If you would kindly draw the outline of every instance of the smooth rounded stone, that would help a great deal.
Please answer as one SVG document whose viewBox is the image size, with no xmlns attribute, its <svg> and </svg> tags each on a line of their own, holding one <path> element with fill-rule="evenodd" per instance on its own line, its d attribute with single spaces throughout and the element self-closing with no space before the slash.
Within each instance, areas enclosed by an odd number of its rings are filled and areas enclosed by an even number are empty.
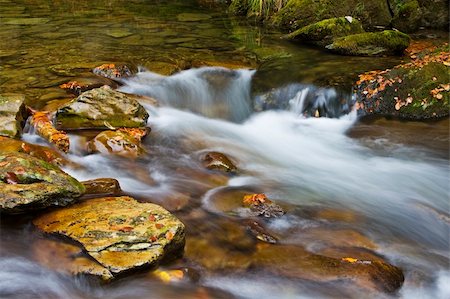
<svg viewBox="0 0 450 299">
<path fill-rule="evenodd" d="M 133 137 L 126 133 L 119 131 L 113 131 L 104 131 L 98 134 L 95 138 L 88 142 L 87 146 L 88 152 L 96 152 L 104 154 L 112 154 L 127 157 L 135 158 L 141 155 L 145 152 L 141 145 L 139 140 Z"/>
<path fill-rule="evenodd" d="M 23 125 L 25 122 L 27 113 L 26 112 L 24 101 L 25 101 L 25 96 L 20 94 L 0 94 L 0 135 L 10 137 L 20 137 L 22 130 Z"/>
<path fill-rule="evenodd" d="M 182 13 L 177 15 L 177 20 L 183 22 L 196 22 L 210 19 L 211 17 L 210 15 L 198 13 Z"/>
<path fill-rule="evenodd" d="M 76 180 L 55 166 L 44 161 L 22 153 L 0 153 L 0 213 L 10 213 L 8 214 L 25 212 L 38 209 L 42 209 L 51 206 L 65 206 L 77 200 L 85 191 L 84 186 Z"/>
<path fill-rule="evenodd" d="M 401 32 L 393 30 L 387 30 L 380 32 L 372 32 L 355 34 L 342 37 L 334 40 L 332 44 L 325 47 L 335 53 L 344 55 L 367 56 L 399 55 L 402 55 L 404 51 L 410 44 L 410 37 L 407 35 Z"/>
<path fill-rule="evenodd" d="M 5 18 L 3 19 L 2 20 L 2 24 L 5 25 L 39 25 L 48 23 L 51 20 L 47 18 Z"/>
<path fill-rule="evenodd" d="M 113 79 L 124 78 L 129 77 L 133 75 L 137 72 L 137 68 L 124 64 L 106 63 L 108 64 L 103 64 L 94 68 L 92 71 L 95 74 L 109 79 Z"/>
<path fill-rule="evenodd" d="M 131 30 L 120 28 L 112 28 L 106 30 L 106 35 L 112 37 L 116 38 L 120 38 L 127 37 L 133 35 L 133 32 L 129 31 Z"/>
<path fill-rule="evenodd" d="M 238 271 L 245 271 L 251 265 L 251 259 L 249 255 L 240 251 L 227 248 L 223 246 L 212 243 L 208 240 L 200 237 L 188 237 L 186 243 L 184 258 L 191 262 L 199 265 L 209 271 L 218 271 L 222 274 L 224 270 L 229 270 L 235 273 Z"/>
<path fill-rule="evenodd" d="M 260 47 L 262 48 L 257 48 L 252 50 L 256 55 L 259 61 L 266 61 L 276 59 L 290 58 L 292 55 L 283 48 L 281 47 Z"/>
<path fill-rule="evenodd" d="M 146 109 L 137 101 L 143 97 L 126 94 L 115 91 L 108 87 L 103 87 L 84 92 L 72 102 L 58 110 L 55 117 L 55 121 L 57 128 L 64 129 L 108 129 L 122 127 L 145 127 L 149 116 Z"/>
<path fill-rule="evenodd" d="M 103 77 L 94 76 L 90 77 L 84 77 L 76 78 L 59 86 L 60 88 L 65 90 L 73 94 L 78 96 L 83 92 L 104 86 L 108 86 L 114 89 L 118 87 L 118 85 L 115 81 Z"/>
<path fill-rule="evenodd" d="M 211 170 L 218 170 L 226 172 L 233 173 L 237 172 L 237 168 L 233 163 L 225 154 L 218 152 L 208 152 L 203 155 L 202 154 L 201 160 L 204 167 Z"/>
<path fill-rule="evenodd" d="M 145 61 L 144 66 L 151 71 L 162 75 L 169 76 L 183 69 L 180 66 L 175 63 L 166 62 L 162 61 L 152 61 L 150 62 L 146 62 Z"/>
<path fill-rule="evenodd" d="M 80 243 L 88 254 L 115 275 L 131 270 L 146 267 L 154 267 L 164 259 L 176 257 L 182 252 L 185 241 L 184 225 L 174 216 L 160 206 L 149 203 L 140 203 L 129 197 L 106 197 L 86 200 L 77 204 L 42 215 L 33 221 L 35 225 L 46 233 L 59 234 L 72 239 Z"/>
<path fill-rule="evenodd" d="M 385 262 L 366 260 L 359 260 L 353 257 L 349 257 L 338 259 L 310 253 L 301 247 L 289 245 L 271 245 L 261 244 L 258 249 L 253 258 L 252 267 L 258 269 L 262 268 L 277 275 L 297 279 L 303 279 L 321 282 L 344 281 L 352 282 L 360 287 L 375 291 L 382 291 L 390 293 L 394 292 L 402 286 L 404 279 L 402 270 Z"/>
<path fill-rule="evenodd" d="M 40 264 L 55 271 L 67 274 L 76 275 L 89 275 L 99 277 L 104 280 L 109 280 L 113 278 L 113 276 L 110 271 L 90 258 L 90 257 L 83 253 L 82 248 L 71 244 L 49 239 L 39 239 L 32 244 L 33 258 Z"/>
<path fill-rule="evenodd" d="M 120 43 L 123 45 L 139 46 L 143 44 L 143 41 L 140 35 L 131 35 L 133 36 L 126 37 L 121 39 Z"/>
<path fill-rule="evenodd" d="M 48 147 L 32 144 L 19 140 L 0 136 L 0 153 L 13 153 L 17 152 L 24 153 L 44 161 L 52 164 L 56 166 L 70 165 L 72 162 L 69 161 L 58 152 Z"/>
<path fill-rule="evenodd" d="M 163 270 L 164 269 L 158 269 L 150 273 L 150 278 L 155 278 L 167 284 L 178 283 L 194 283 L 198 282 L 200 278 L 200 274 L 196 270 L 192 268 L 182 267 L 184 268 L 179 268 Z"/>
<path fill-rule="evenodd" d="M 81 182 L 84 186 L 86 188 L 85 195 L 117 195 L 121 193 L 122 191 L 119 183 L 116 179 L 110 178 L 97 178 L 99 179 L 95 179 Z"/>
<path fill-rule="evenodd" d="M 326 45 L 336 38 L 353 34 L 356 34 L 365 32 L 363 28 L 361 23 L 356 19 L 351 17 L 342 17 L 336 18 L 327 19 L 308 25 L 289 34 L 283 37 L 289 40 L 311 42 L 316 43 L 322 45 Z"/>
</svg>

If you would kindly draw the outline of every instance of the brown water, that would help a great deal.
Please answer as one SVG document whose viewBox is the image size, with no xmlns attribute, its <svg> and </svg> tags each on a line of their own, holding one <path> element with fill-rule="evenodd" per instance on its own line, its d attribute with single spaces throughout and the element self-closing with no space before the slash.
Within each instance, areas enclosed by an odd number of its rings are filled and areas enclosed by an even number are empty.
<svg viewBox="0 0 450 299">
<path fill-rule="evenodd" d="M 352 58 L 333 55 L 313 48 L 295 45 L 279 39 L 280 33 L 243 23 L 226 15 L 223 8 L 203 8 L 193 1 L 104 1 L 31 1 L 0 1 L 0 92 L 24 93 L 30 105 L 39 108 L 53 100 L 68 97 L 58 86 L 70 80 L 92 77 L 91 68 L 106 62 L 127 62 L 164 75 L 185 71 L 155 82 L 132 79 L 122 88 L 129 92 L 159 95 L 163 104 L 161 108 L 148 107 L 152 132 L 144 145 L 150 154 L 142 160 L 134 161 L 97 155 L 85 155 L 84 144 L 90 134 L 71 133 L 72 150 L 67 158 L 84 166 L 84 170 L 66 168 L 67 172 L 80 179 L 111 177 L 118 178 L 125 192 L 141 200 L 159 203 L 176 214 L 187 225 L 187 243 L 184 257 L 164 267 L 168 269 L 188 268 L 192 278 L 170 284 L 162 283 L 149 272 L 140 273 L 106 284 L 84 277 L 74 277 L 57 272 L 50 263 L 43 263 L 47 246 L 42 241 L 47 239 L 32 226 L 31 217 L 2 218 L 0 236 L 0 298 L 304 298 L 361 297 L 446 298 L 449 294 L 449 212 L 448 119 L 429 123 L 404 122 L 380 119 L 358 122 L 352 113 L 337 119 L 302 118 L 291 111 L 269 111 L 240 115 L 241 124 L 219 119 L 213 97 L 219 91 L 204 89 L 198 80 L 203 72 L 217 69 L 188 70 L 202 66 L 222 66 L 257 69 L 255 73 L 244 70 L 234 77 L 225 107 L 230 114 L 239 113 L 248 108 L 249 93 L 258 94 L 293 83 L 312 84 L 349 92 L 350 86 L 360 72 L 391 67 L 401 62 L 401 58 Z M 388 296 L 376 291 L 368 292 L 351 283 L 339 281 L 319 282 L 288 274 L 295 265 L 275 250 L 273 266 L 260 265 L 253 256 L 265 246 L 247 232 L 244 216 L 239 215 L 238 202 L 243 191 L 263 192 L 287 208 L 288 215 L 278 220 L 260 222 L 268 232 L 278 237 L 280 245 L 293 245 L 293 256 L 305 248 L 313 252 L 334 256 L 340 252 L 350 253 L 353 247 L 370 249 L 404 270 L 406 282 L 399 292 Z M 229 154 L 242 170 L 239 176 L 230 178 L 221 174 L 206 172 L 197 159 L 206 150 L 218 150 Z M 194 96 L 172 99 L 173 93 L 180 85 L 187 86 Z M 43 143 L 42 139 L 27 133 L 24 138 L 30 142 Z"/>
</svg>

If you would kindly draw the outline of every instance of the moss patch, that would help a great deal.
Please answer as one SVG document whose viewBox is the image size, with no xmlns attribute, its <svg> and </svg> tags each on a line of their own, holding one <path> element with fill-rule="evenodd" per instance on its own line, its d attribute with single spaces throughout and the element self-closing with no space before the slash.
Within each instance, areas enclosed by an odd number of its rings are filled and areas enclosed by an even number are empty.
<svg viewBox="0 0 450 299">
<path fill-rule="evenodd" d="M 381 32 L 362 33 L 360 34 L 351 35 L 337 39 L 327 48 L 337 53 L 346 55 L 369 56 L 394 55 L 401 55 L 405 49 L 409 46 L 410 40 L 409 36 L 398 31 L 390 30 L 386 30 Z"/>
<path fill-rule="evenodd" d="M 312 42 L 322 45 L 326 45 L 336 38 L 354 34 L 363 33 L 364 29 L 359 21 L 355 19 L 342 17 L 338 18 L 334 18 L 323 20 L 319 22 L 306 26 L 292 33 L 285 36 L 286 39 L 303 41 Z"/>
</svg>

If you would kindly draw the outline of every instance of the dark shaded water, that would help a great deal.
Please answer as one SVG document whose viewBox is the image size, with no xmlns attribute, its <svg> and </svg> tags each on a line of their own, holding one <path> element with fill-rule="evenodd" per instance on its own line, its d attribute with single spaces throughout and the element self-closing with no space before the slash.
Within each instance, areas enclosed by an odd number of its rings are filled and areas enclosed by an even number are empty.
<svg viewBox="0 0 450 299">
<path fill-rule="evenodd" d="M 338 88 L 336 94 L 346 95 L 357 74 L 368 70 L 386 68 L 401 62 L 400 58 L 352 58 L 332 55 L 312 48 L 289 44 L 279 39 L 280 33 L 242 24 L 223 13 L 223 9 L 205 9 L 190 1 L 97 1 L 95 5 L 88 1 L 0 1 L 0 92 L 24 93 L 30 105 L 40 108 L 52 101 L 67 97 L 58 84 L 90 76 L 93 67 L 106 62 L 129 62 L 163 75 L 186 70 L 169 78 L 147 72 L 127 81 L 122 91 L 157 96 L 163 104 L 160 108 L 148 107 L 152 132 L 144 145 L 150 154 L 142 160 L 132 161 L 98 155 L 84 156 L 84 145 L 88 135 L 71 134 L 72 149 L 68 157 L 86 168 L 64 170 L 80 179 L 111 177 L 118 178 L 125 192 L 143 201 L 156 202 L 171 210 L 186 224 L 188 232 L 185 257 L 165 267 L 170 268 L 189 267 L 197 278 L 171 284 L 162 283 L 149 272 L 140 273 L 105 285 L 84 277 L 73 277 L 54 271 L 55 264 L 42 262 L 46 249 L 41 241 L 47 238 L 35 230 L 29 219 L 2 218 L 0 235 L 0 298 L 221 298 L 240 297 L 245 298 L 390 297 L 378 292 L 369 293 L 352 284 L 339 282 L 322 283 L 281 275 L 249 265 L 252 255 L 261 246 L 246 231 L 236 211 L 237 201 L 234 191 L 263 192 L 288 208 L 288 217 L 266 223 L 268 231 L 279 237 L 281 243 L 318 252 L 329 247 L 371 249 L 404 270 L 406 282 L 394 298 L 446 298 L 450 295 L 449 253 L 448 152 L 448 120 L 431 123 L 414 123 L 380 119 L 358 122 L 353 113 L 345 113 L 339 118 L 302 118 L 301 92 L 288 101 L 284 111 L 252 112 L 252 96 L 297 83 Z M 205 150 L 218 150 L 229 154 L 243 171 L 240 175 L 230 178 L 204 171 L 197 159 Z M 202 85 L 204 72 L 225 72 L 222 68 L 187 70 L 194 67 L 213 65 L 257 70 L 242 70 L 229 77 L 226 86 Z M 30 142 L 43 143 L 40 138 L 27 133 L 24 138 Z"/>
</svg>

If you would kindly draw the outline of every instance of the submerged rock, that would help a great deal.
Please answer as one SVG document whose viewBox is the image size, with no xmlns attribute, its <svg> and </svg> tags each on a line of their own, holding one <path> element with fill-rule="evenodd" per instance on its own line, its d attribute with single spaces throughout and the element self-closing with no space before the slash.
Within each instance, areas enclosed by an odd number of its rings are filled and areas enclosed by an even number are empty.
<svg viewBox="0 0 450 299">
<path fill-rule="evenodd" d="M 399 117 L 404 119 L 421 120 L 449 116 L 449 111 L 450 89 L 449 74 L 450 56 L 447 45 L 447 52 L 440 48 L 434 52 L 425 51 L 419 55 L 414 55 L 415 59 L 411 62 L 397 66 L 392 69 L 388 69 L 383 71 L 375 71 L 362 74 L 354 89 L 356 96 L 356 107 L 360 115 L 379 115 Z"/>
<path fill-rule="evenodd" d="M 253 194 L 244 196 L 243 201 L 244 206 L 249 208 L 251 216 L 263 216 L 267 218 L 274 218 L 279 217 L 285 214 L 285 211 L 278 205 L 273 202 L 267 198 L 265 194 Z"/>
<path fill-rule="evenodd" d="M 24 104 L 25 98 L 23 95 L 15 94 L 0 94 L 0 135 L 10 137 L 19 137 L 22 132 L 22 127 L 25 121 L 26 117 L 26 109 Z"/>
<path fill-rule="evenodd" d="M 121 131 L 104 131 L 100 133 L 93 139 L 87 144 L 88 151 L 93 152 L 98 152 L 104 154 L 113 154 L 126 157 L 130 157 L 135 158 L 139 156 L 144 153 L 144 149 L 142 148 L 139 140 L 135 138 L 128 134 Z"/>
<path fill-rule="evenodd" d="M 202 158 L 202 162 L 204 167 L 211 170 L 220 170 L 226 172 L 235 173 L 237 170 L 236 166 L 233 163 L 227 156 L 219 152 L 207 152 Z"/>
<path fill-rule="evenodd" d="M 328 49 L 339 54 L 347 55 L 364 56 L 400 55 L 402 55 L 404 51 L 409 45 L 410 41 L 410 37 L 407 35 L 398 31 L 392 30 L 386 30 L 381 32 L 374 32 L 355 34 L 336 39 L 332 44 L 326 47 Z"/>
<path fill-rule="evenodd" d="M 45 208 L 49 206 L 64 206 L 73 202 L 84 193 L 85 189 L 83 185 L 76 180 L 53 165 L 29 155 L 20 153 L 0 153 L 0 212 L 5 213 L 18 213 L 32 210 Z"/>
<path fill-rule="evenodd" d="M 358 20 L 351 17 L 341 17 L 339 18 L 334 18 L 323 20 L 319 22 L 308 25 L 289 34 L 284 37 L 287 39 L 297 41 L 302 41 L 315 43 L 324 46 L 328 44 L 338 37 L 361 33 L 365 32 L 361 24 Z"/>
<path fill-rule="evenodd" d="M 59 209 L 41 216 L 33 221 L 36 226 L 47 233 L 56 233 L 70 238 L 80 243 L 89 255 L 110 271 L 114 276 L 130 270 L 145 267 L 154 267 L 163 259 L 177 256 L 183 250 L 185 239 L 184 225 L 174 216 L 160 206 L 149 203 L 140 203 L 129 197 L 106 197 L 87 200 L 63 209 Z"/>
<path fill-rule="evenodd" d="M 108 87 L 104 87 L 87 91 L 83 93 L 73 101 L 57 110 L 55 121 L 58 128 L 65 129 L 105 129 L 113 127 L 145 127 L 149 116 L 144 107 L 139 104 L 138 100 L 139 96 L 130 95 L 115 91 Z"/>
<path fill-rule="evenodd" d="M 82 248 L 71 244 L 48 239 L 38 239 L 33 245 L 33 257 L 42 265 L 58 272 L 76 275 L 90 275 L 100 277 L 104 280 L 109 280 L 113 278 L 111 272 L 90 258 L 90 257 L 83 253 Z"/>
<path fill-rule="evenodd" d="M 355 283 L 359 286 L 371 290 L 380 290 L 386 292 L 394 292 L 402 286 L 404 279 L 402 271 L 398 268 L 385 262 L 366 260 L 360 260 L 350 257 L 338 259 L 315 254 L 311 253 L 300 247 L 289 245 L 267 245 L 265 244 L 260 246 L 254 256 L 253 267 L 266 269 L 275 274 L 296 279 L 303 279 L 321 282 L 340 281 L 351 281 Z"/>
<path fill-rule="evenodd" d="M 77 96 L 86 91 L 101 87 L 105 85 L 109 86 L 112 88 L 116 88 L 119 86 L 115 82 L 107 78 L 103 78 L 95 76 L 93 77 L 84 77 L 76 78 L 66 83 L 60 85 L 59 87 Z"/>
<path fill-rule="evenodd" d="M 110 178 L 97 178 L 99 179 L 95 179 L 81 182 L 85 187 L 86 188 L 85 195 L 96 195 L 100 194 L 105 195 L 107 194 L 112 195 L 116 195 L 121 193 L 121 189 L 119 183 L 116 179 Z"/>
</svg>

